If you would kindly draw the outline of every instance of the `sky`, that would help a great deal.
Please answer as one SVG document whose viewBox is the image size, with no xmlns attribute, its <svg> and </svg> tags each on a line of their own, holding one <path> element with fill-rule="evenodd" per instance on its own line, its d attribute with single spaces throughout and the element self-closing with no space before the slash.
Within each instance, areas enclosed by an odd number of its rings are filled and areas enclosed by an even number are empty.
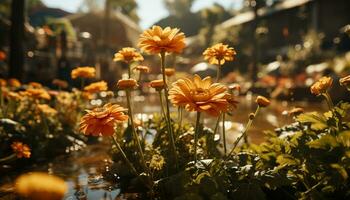
<svg viewBox="0 0 350 200">
<path fill-rule="evenodd" d="M 163 0 L 136 0 L 138 4 L 138 14 L 140 18 L 140 24 L 141 28 L 145 29 L 164 17 L 168 16 L 168 13 L 163 4 Z M 66 10 L 70 12 L 76 12 L 80 5 L 82 4 L 83 0 L 42 0 L 46 5 L 50 7 L 60 8 Z M 222 5 L 227 8 L 233 8 L 239 6 L 239 2 L 242 0 L 196 0 L 192 7 L 192 11 L 197 11 L 202 8 L 207 7 L 211 5 L 216 2 Z"/>
</svg>

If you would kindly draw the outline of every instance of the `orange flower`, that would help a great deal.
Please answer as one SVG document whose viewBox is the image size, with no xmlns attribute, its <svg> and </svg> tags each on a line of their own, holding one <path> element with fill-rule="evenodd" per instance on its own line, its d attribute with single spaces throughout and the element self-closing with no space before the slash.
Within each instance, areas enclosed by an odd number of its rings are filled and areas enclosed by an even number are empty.
<svg viewBox="0 0 350 200">
<path fill-rule="evenodd" d="M 215 64 L 222 65 L 226 62 L 224 61 L 233 61 L 235 57 L 236 53 L 236 52 L 232 47 L 228 47 L 228 45 L 225 45 L 221 43 L 219 43 L 214 45 L 213 46 L 208 48 L 203 52 L 204 58 L 206 61 L 207 59 L 210 64 Z"/>
<path fill-rule="evenodd" d="M 22 98 L 22 96 L 15 92 L 10 91 L 8 92 L 7 92 L 3 95 L 9 99 L 17 100 L 21 100 Z"/>
<path fill-rule="evenodd" d="M 169 77 L 174 75 L 175 73 L 175 69 L 173 68 L 165 68 L 165 75 Z"/>
<path fill-rule="evenodd" d="M 84 78 L 94 78 L 96 74 L 95 68 L 93 67 L 77 67 L 77 68 L 72 70 L 71 74 L 71 78 L 74 79 L 79 78 L 77 77 Z"/>
<path fill-rule="evenodd" d="M 52 82 L 52 84 L 57 86 L 61 88 L 67 88 L 68 87 L 68 83 L 66 81 L 58 79 L 54 79 Z"/>
<path fill-rule="evenodd" d="M 18 79 L 12 78 L 8 80 L 8 84 L 12 87 L 13 87 L 17 88 L 21 86 L 21 83 Z"/>
<path fill-rule="evenodd" d="M 310 89 L 312 94 L 317 95 L 319 95 L 327 92 L 327 90 L 331 87 L 333 80 L 331 77 L 325 77 L 327 76 L 323 77 L 313 84 Z"/>
<path fill-rule="evenodd" d="M 153 26 L 152 28 L 144 31 L 140 36 L 139 42 L 138 46 L 145 52 L 149 53 L 150 54 L 158 54 L 162 52 L 171 53 L 181 53 L 183 49 L 185 46 L 185 37 L 184 33 L 178 31 L 180 31 L 180 30 L 176 28 L 173 29 L 169 27 L 167 27 L 164 29 L 158 26 Z"/>
<path fill-rule="evenodd" d="M 24 144 L 21 142 L 16 141 L 11 144 L 11 147 L 15 154 L 16 154 L 17 158 L 30 158 L 31 154 L 31 149 L 27 146 L 29 145 Z"/>
<path fill-rule="evenodd" d="M 261 107 L 267 107 L 270 103 L 270 99 L 269 101 L 266 97 L 262 96 L 257 96 L 256 101 L 257 104 Z"/>
<path fill-rule="evenodd" d="M 7 57 L 5 52 L 4 51 L 0 51 L 0 61 L 2 61 L 6 60 L 6 56 Z"/>
<path fill-rule="evenodd" d="M 142 61 L 144 60 L 143 56 L 139 53 L 137 52 L 135 48 L 127 47 L 123 48 L 121 50 L 116 53 L 115 53 L 113 61 L 122 61 L 126 63 L 129 63 L 133 61 Z"/>
<path fill-rule="evenodd" d="M 34 200 L 61 200 L 64 196 L 68 189 L 68 187 L 64 180 L 58 177 L 44 173 L 40 172 L 35 172 L 33 173 L 25 174 L 16 179 L 15 183 L 15 189 L 17 193 L 27 199 Z"/>
<path fill-rule="evenodd" d="M 157 80 L 154 80 L 150 82 L 150 87 L 151 87 L 157 90 L 160 90 L 164 88 L 164 81 L 161 79 Z"/>
<path fill-rule="evenodd" d="M 150 68 L 148 66 L 144 66 L 140 65 L 134 68 L 134 70 L 136 70 L 140 72 L 141 74 L 141 72 L 144 73 L 149 73 L 150 72 Z"/>
<path fill-rule="evenodd" d="M 7 84 L 6 80 L 2 79 L 0 79 L 0 87 L 6 87 L 7 85 Z"/>
<path fill-rule="evenodd" d="M 46 104 L 38 104 L 37 107 L 40 112 L 45 114 L 48 115 L 53 115 L 57 114 L 57 111 L 53 108 Z"/>
<path fill-rule="evenodd" d="M 226 111 L 228 107 L 228 103 L 226 99 L 227 91 L 227 87 L 219 83 L 212 84 L 211 77 L 207 77 L 202 79 L 196 74 L 192 80 L 185 78 L 181 79 L 173 83 L 173 87 L 169 90 L 169 98 L 174 105 L 181 106 L 185 106 L 186 110 L 190 111 L 194 111 L 205 112 L 213 116 L 218 116 L 222 111 Z"/>
<path fill-rule="evenodd" d="M 114 133 L 114 128 L 116 123 L 126 121 L 129 117 L 123 113 L 128 109 L 126 109 L 116 104 L 107 104 L 102 107 L 93 109 L 94 110 L 88 110 L 86 115 L 82 117 L 79 130 L 85 134 L 85 135 L 100 136 L 112 136 Z"/>
<path fill-rule="evenodd" d="M 117 83 L 117 85 L 118 89 L 122 89 L 120 90 L 127 89 L 133 89 L 137 87 L 138 87 L 137 81 L 134 79 L 121 79 L 123 80 L 119 80 Z"/>
<path fill-rule="evenodd" d="M 43 87 L 42 84 L 41 84 L 37 82 L 29 82 L 28 85 L 33 88 L 42 88 Z"/>
<path fill-rule="evenodd" d="M 22 93 L 23 94 L 29 97 L 36 99 L 41 99 L 50 100 L 51 98 L 51 97 L 46 90 L 42 89 L 32 88 L 28 88 L 27 90 Z"/>
<path fill-rule="evenodd" d="M 92 83 L 89 85 L 85 87 L 84 88 L 85 91 L 91 93 L 95 93 L 108 90 L 108 87 L 106 82 L 104 81 L 100 81 L 98 82 Z"/>
</svg>

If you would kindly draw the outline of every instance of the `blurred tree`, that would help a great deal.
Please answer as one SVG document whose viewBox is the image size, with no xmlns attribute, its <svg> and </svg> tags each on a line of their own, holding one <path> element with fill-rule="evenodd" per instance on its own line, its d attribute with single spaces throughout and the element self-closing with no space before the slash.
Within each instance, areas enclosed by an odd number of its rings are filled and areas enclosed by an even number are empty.
<svg viewBox="0 0 350 200">
<path fill-rule="evenodd" d="M 191 7 L 195 0 L 164 0 L 165 7 L 166 7 L 169 12 L 170 15 L 176 16 L 180 17 L 185 15 L 191 12 Z"/>
<path fill-rule="evenodd" d="M 9 65 L 10 67 L 9 72 L 9 76 L 12 77 L 17 78 L 21 81 L 23 77 L 24 61 L 24 33 L 25 11 L 25 0 L 12 0 L 11 9 L 11 18 L 10 41 L 10 56 Z"/>
</svg>

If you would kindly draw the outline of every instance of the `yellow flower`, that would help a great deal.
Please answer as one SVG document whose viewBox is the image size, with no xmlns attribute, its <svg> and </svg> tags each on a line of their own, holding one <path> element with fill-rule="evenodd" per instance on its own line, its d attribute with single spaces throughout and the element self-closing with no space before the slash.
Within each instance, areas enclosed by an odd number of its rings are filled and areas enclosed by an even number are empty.
<svg viewBox="0 0 350 200">
<path fill-rule="evenodd" d="M 320 79 L 312 85 L 310 89 L 312 94 L 317 95 L 319 95 L 327 92 L 327 90 L 331 87 L 333 80 L 331 77 L 323 77 Z"/>
<path fill-rule="evenodd" d="M 350 85 L 350 75 L 344 77 L 339 80 L 340 84 L 340 85 L 349 87 Z"/>
<path fill-rule="evenodd" d="M 40 112 L 48 115 L 56 115 L 57 113 L 57 111 L 53 108 L 46 104 L 38 104 L 37 107 Z"/>
<path fill-rule="evenodd" d="M 58 87 L 63 88 L 67 88 L 68 87 L 68 83 L 66 81 L 58 79 L 54 79 L 52 82 L 52 84 Z"/>
<path fill-rule="evenodd" d="M 139 53 L 137 52 L 135 48 L 128 47 L 124 47 L 126 48 L 123 48 L 119 51 L 116 53 L 115 53 L 113 61 L 122 61 L 126 63 L 129 63 L 135 61 L 142 61 L 144 60 L 143 56 Z"/>
<path fill-rule="evenodd" d="M 29 97 L 36 99 L 41 99 L 50 100 L 51 98 L 49 94 L 46 90 L 42 89 L 32 88 L 28 88 L 27 90 L 22 93 L 23 94 Z"/>
<path fill-rule="evenodd" d="M 269 101 L 266 97 L 262 96 L 257 96 L 256 101 L 257 104 L 261 107 L 267 107 L 270 103 L 270 99 Z"/>
<path fill-rule="evenodd" d="M 141 65 L 137 66 L 133 69 L 139 71 L 141 74 L 141 72 L 144 73 L 149 73 L 150 72 L 150 68 L 148 66 L 144 66 Z"/>
<path fill-rule="evenodd" d="M 160 90 L 164 88 L 164 81 L 161 79 L 157 80 L 154 80 L 150 82 L 149 86 L 157 90 Z"/>
<path fill-rule="evenodd" d="M 108 87 L 106 82 L 104 81 L 100 81 L 98 82 L 92 83 L 89 85 L 84 87 L 84 91 L 91 93 L 95 93 L 108 90 Z"/>
<path fill-rule="evenodd" d="M 156 171 L 162 170 L 163 167 L 165 163 L 164 157 L 163 156 L 158 154 L 154 154 L 152 157 L 152 158 L 150 162 L 149 167 L 154 170 L 158 170 Z"/>
<path fill-rule="evenodd" d="M 165 75 L 169 77 L 174 75 L 175 73 L 175 69 L 173 68 L 165 68 Z"/>
<path fill-rule="evenodd" d="M 169 27 L 167 27 L 164 29 L 158 26 L 153 26 L 152 28 L 144 31 L 140 36 L 139 42 L 138 46 L 145 52 L 146 52 L 150 54 L 158 54 L 162 52 L 167 53 L 181 53 L 183 49 L 185 46 L 185 37 L 184 33 L 180 32 L 180 30 L 176 28 L 173 29 Z"/>
<path fill-rule="evenodd" d="M 21 142 L 16 141 L 11 144 L 11 147 L 15 154 L 16 154 L 17 158 L 30 158 L 31 154 L 31 150 L 28 145 L 24 144 Z"/>
<path fill-rule="evenodd" d="M 236 52 L 232 47 L 228 47 L 228 45 L 225 45 L 221 43 L 220 43 L 213 45 L 213 46 L 206 49 L 203 54 L 204 56 L 204 58 L 206 61 L 207 59 L 210 64 L 215 64 L 222 65 L 226 62 L 224 61 L 233 61 L 235 57 L 236 53 Z"/>
<path fill-rule="evenodd" d="M 41 83 L 35 82 L 29 82 L 28 85 L 33 88 L 42 88 L 43 87 Z"/>
<path fill-rule="evenodd" d="M 77 77 L 82 78 L 94 78 L 96 74 L 95 68 L 93 67 L 77 67 L 77 68 L 72 70 L 71 74 L 71 78 L 74 79 L 79 78 Z"/>
<path fill-rule="evenodd" d="M 120 90 L 127 89 L 133 89 L 137 87 L 138 87 L 137 81 L 134 79 L 121 79 L 123 80 L 119 80 L 117 83 L 117 85 L 118 89 L 122 89 Z"/>
<path fill-rule="evenodd" d="M 12 87 L 13 87 L 17 88 L 21 86 L 21 83 L 18 79 L 12 78 L 8 80 L 8 84 Z"/>
<path fill-rule="evenodd" d="M 228 103 L 226 99 L 227 93 L 227 88 L 223 84 L 217 83 L 212 84 L 211 77 L 207 77 L 202 80 L 198 75 L 195 75 L 193 80 L 187 79 L 188 78 L 181 79 L 173 83 L 171 88 L 169 92 L 169 98 L 174 105 L 181 106 L 185 106 L 186 110 L 191 111 L 195 111 L 204 112 L 209 114 L 213 116 L 218 116 L 222 111 L 226 111 L 228 107 Z"/>
<path fill-rule="evenodd" d="M 15 189 L 18 194 L 22 196 L 31 200 L 62 200 L 65 194 L 68 189 L 68 187 L 64 180 L 58 177 L 44 173 L 40 172 L 36 172 L 28 174 L 22 175 L 16 180 Z"/>
<path fill-rule="evenodd" d="M 114 133 L 114 128 L 116 123 L 126 121 L 129 117 L 123 113 L 128 109 L 126 109 L 116 104 L 107 104 L 102 107 L 93 109 L 94 110 L 87 110 L 87 114 L 83 116 L 79 125 L 81 127 L 78 129 L 86 135 L 99 136 L 112 136 Z"/>
</svg>

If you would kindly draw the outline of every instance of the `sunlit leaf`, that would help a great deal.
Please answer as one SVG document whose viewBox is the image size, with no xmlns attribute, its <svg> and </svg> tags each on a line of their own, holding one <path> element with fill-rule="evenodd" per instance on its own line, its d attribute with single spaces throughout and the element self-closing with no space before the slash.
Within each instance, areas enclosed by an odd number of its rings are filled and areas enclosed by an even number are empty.
<svg viewBox="0 0 350 200">
<path fill-rule="evenodd" d="M 310 113 L 302 114 L 297 117 L 297 121 L 301 122 L 302 123 L 309 123 L 311 125 L 311 129 L 316 130 L 325 130 L 323 129 L 327 128 L 327 123 L 325 118 L 316 112 L 312 112 Z"/>
</svg>

